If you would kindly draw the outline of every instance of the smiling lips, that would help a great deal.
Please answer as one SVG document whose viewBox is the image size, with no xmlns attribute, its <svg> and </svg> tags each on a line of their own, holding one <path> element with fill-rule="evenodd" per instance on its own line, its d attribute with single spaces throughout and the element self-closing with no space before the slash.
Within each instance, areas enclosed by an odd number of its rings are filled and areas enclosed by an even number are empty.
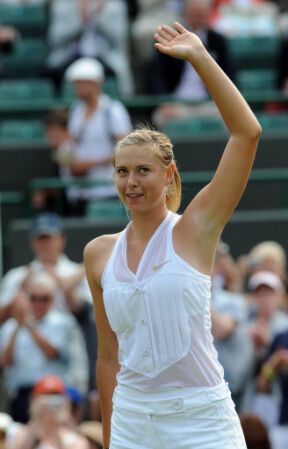
<svg viewBox="0 0 288 449">
<path fill-rule="evenodd" d="M 143 194 L 141 193 L 127 193 L 126 196 L 130 198 L 137 198 L 143 196 Z"/>
</svg>

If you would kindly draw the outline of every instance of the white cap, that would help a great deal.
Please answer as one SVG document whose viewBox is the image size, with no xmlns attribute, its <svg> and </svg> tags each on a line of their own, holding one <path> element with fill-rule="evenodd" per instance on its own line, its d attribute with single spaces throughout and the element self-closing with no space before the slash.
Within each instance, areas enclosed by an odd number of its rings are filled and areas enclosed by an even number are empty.
<svg viewBox="0 0 288 449">
<path fill-rule="evenodd" d="M 260 271 L 251 276 L 248 283 L 248 288 L 253 291 L 257 289 L 260 285 L 267 286 L 270 288 L 275 291 L 284 291 L 284 286 L 279 276 L 272 272 L 266 271 Z"/>
<path fill-rule="evenodd" d="M 6 432 L 11 424 L 12 424 L 13 420 L 12 419 L 8 414 L 4 413 L 0 413 L 0 430 Z"/>
<path fill-rule="evenodd" d="M 103 65 L 99 61 L 92 58 L 81 58 L 72 63 L 67 69 L 65 73 L 65 79 L 70 82 L 79 81 L 89 81 L 102 82 L 104 79 L 104 72 Z"/>
</svg>

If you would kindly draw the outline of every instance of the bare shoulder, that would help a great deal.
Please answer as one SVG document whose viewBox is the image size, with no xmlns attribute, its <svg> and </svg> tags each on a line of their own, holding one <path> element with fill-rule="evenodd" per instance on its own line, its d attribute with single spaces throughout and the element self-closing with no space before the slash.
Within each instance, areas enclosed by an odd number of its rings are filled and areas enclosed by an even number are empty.
<svg viewBox="0 0 288 449">
<path fill-rule="evenodd" d="M 84 257 L 85 259 L 93 257 L 93 255 L 99 256 L 113 248 L 120 234 L 121 233 L 116 233 L 118 234 L 114 234 L 102 235 L 97 237 L 87 243 L 84 249 Z"/>
<path fill-rule="evenodd" d="M 86 273 L 93 271 L 96 280 L 101 278 L 103 272 L 111 254 L 118 238 L 119 238 L 120 233 L 113 234 L 103 235 L 99 236 L 87 243 L 84 249 L 83 255 L 86 271 Z"/>
</svg>

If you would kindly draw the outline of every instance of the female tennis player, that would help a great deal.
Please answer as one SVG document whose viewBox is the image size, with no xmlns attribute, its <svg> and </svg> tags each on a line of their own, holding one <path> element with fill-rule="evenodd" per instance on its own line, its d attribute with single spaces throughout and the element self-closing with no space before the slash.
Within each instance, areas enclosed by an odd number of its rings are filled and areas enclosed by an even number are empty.
<svg viewBox="0 0 288 449">
<path fill-rule="evenodd" d="M 131 221 L 123 231 L 114 235 L 103 235 L 91 241 L 85 248 L 84 256 L 87 275 L 94 301 L 99 347 L 97 363 L 97 381 L 101 400 L 104 434 L 104 447 L 114 449 L 247 449 L 238 417 L 214 347 L 211 332 L 210 303 L 210 279 L 216 247 L 223 229 L 244 191 L 253 162 L 261 131 L 261 127 L 240 93 L 208 53 L 199 38 L 176 22 L 173 27 L 162 25 L 155 35 L 157 49 L 171 57 L 184 59 L 192 65 L 202 79 L 214 100 L 231 135 L 213 179 L 192 200 L 181 216 L 176 213 L 180 205 L 181 182 L 174 158 L 172 144 L 166 135 L 149 129 L 136 130 L 117 143 L 115 154 L 115 183 L 121 200 L 131 216 Z"/>
</svg>

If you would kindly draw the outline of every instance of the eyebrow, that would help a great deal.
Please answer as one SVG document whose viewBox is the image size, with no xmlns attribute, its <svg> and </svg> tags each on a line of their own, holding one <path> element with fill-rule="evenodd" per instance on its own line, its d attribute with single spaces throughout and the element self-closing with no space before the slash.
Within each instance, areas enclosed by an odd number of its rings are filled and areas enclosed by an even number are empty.
<svg viewBox="0 0 288 449">
<path fill-rule="evenodd" d="M 149 167 L 153 167 L 153 164 L 152 164 L 146 163 L 148 164 L 141 164 L 136 166 L 136 168 Z M 115 165 L 116 170 L 117 169 L 122 168 L 127 168 L 127 166 L 123 165 Z"/>
</svg>

